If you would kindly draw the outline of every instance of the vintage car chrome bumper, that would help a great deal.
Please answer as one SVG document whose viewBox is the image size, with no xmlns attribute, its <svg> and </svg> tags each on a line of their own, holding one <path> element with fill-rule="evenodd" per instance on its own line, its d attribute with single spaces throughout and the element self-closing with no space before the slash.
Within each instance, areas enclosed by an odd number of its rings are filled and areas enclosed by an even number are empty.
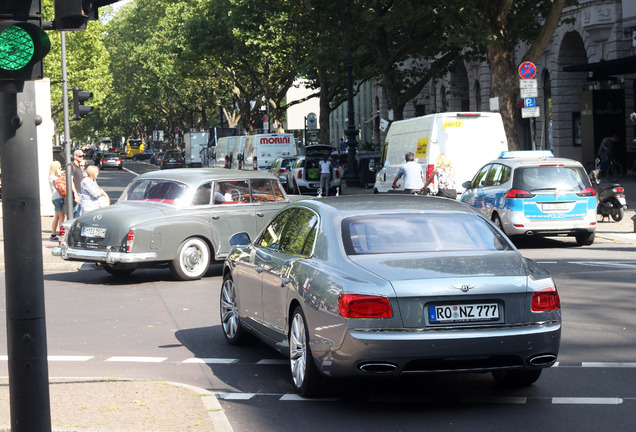
<svg viewBox="0 0 636 432">
<path fill-rule="evenodd" d="M 57 246 L 52 249 L 52 256 L 59 256 L 66 260 L 80 261 L 105 262 L 110 264 L 119 263 L 130 263 L 149 262 L 156 261 L 157 257 L 157 254 L 153 252 L 137 253 L 125 253 L 106 250 L 108 251 L 99 251 L 70 248 L 67 245 Z"/>
</svg>

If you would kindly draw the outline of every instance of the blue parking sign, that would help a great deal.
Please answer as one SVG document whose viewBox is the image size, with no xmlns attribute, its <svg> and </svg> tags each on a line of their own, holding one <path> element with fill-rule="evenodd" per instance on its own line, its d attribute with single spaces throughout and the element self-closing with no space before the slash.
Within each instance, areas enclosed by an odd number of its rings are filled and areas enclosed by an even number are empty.
<svg viewBox="0 0 636 432">
<path fill-rule="evenodd" d="M 527 97 L 528 98 L 524 98 L 524 108 L 532 108 L 536 106 L 535 102 L 535 98 Z"/>
</svg>

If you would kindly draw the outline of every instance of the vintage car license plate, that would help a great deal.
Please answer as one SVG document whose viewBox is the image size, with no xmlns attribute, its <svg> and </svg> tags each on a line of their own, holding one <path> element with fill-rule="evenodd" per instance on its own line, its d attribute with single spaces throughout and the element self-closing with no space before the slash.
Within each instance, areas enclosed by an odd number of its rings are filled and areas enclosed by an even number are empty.
<svg viewBox="0 0 636 432">
<path fill-rule="evenodd" d="M 552 211 L 569 210 L 571 207 L 571 203 L 563 202 L 565 203 L 544 203 L 542 206 L 543 211 Z"/>
<path fill-rule="evenodd" d="M 106 228 L 88 227 L 82 227 L 81 231 L 81 235 L 85 237 L 100 238 L 105 238 L 106 234 Z"/>
<path fill-rule="evenodd" d="M 488 303 L 486 304 L 469 304 L 447 305 L 437 305 L 428 307 L 429 317 L 429 321 L 434 324 L 439 323 L 481 322 L 499 320 L 499 306 L 495 303 Z"/>
<path fill-rule="evenodd" d="M 318 188 L 319 186 L 319 184 L 317 183 L 310 183 L 307 185 L 311 188 Z"/>
</svg>

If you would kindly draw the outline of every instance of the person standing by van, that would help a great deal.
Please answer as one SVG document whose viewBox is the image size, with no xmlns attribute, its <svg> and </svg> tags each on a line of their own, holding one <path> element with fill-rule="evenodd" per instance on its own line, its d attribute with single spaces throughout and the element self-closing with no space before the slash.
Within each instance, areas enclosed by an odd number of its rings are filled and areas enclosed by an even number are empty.
<svg viewBox="0 0 636 432">
<path fill-rule="evenodd" d="M 329 159 L 329 155 L 325 154 L 323 160 L 319 161 L 320 169 L 320 188 L 324 197 L 329 195 L 330 182 L 331 172 L 331 162 Z"/>
<path fill-rule="evenodd" d="M 455 173 L 450 160 L 446 154 L 440 153 L 436 159 L 435 166 L 433 171 L 426 180 L 424 187 L 425 190 L 437 175 L 438 182 L 438 193 L 435 195 L 452 199 L 456 199 L 457 195 L 455 181 Z"/>
<path fill-rule="evenodd" d="M 405 155 L 406 162 L 401 165 L 393 182 L 392 186 L 393 190 L 397 188 L 397 181 L 402 177 L 404 177 L 404 189 L 405 193 L 413 194 L 421 192 L 424 186 L 424 176 L 421 165 L 415 161 L 414 153 L 408 151 Z"/>
</svg>

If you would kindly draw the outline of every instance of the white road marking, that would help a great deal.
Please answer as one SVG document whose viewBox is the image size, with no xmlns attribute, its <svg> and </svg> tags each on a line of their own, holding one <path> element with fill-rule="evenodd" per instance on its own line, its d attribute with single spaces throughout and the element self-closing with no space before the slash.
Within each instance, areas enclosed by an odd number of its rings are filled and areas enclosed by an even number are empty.
<svg viewBox="0 0 636 432">
<path fill-rule="evenodd" d="M 82 362 L 87 361 L 94 358 L 94 356 L 48 356 L 48 361 L 61 361 L 78 362 Z"/>
<path fill-rule="evenodd" d="M 107 359 L 104 361 L 111 362 L 127 362 L 150 363 L 159 363 L 168 359 L 164 357 L 144 357 L 122 356 L 115 356 Z"/>
<path fill-rule="evenodd" d="M 600 267 L 604 267 L 623 268 L 627 269 L 628 268 L 636 268 L 636 262 L 622 261 L 568 261 L 569 264 L 575 264 L 587 266 Z"/>
<path fill-rule="evenodd" d="M 191 363 L 198 364 L 231 364 L 236 363 L 240 360 L 236 359 L 211 358 L 189 358 L 180 363 L 185 364 Z"/>
<path fill-rule="evenodd" d="M 636 368 L 636 362 L 583 362 L 582 367 L 606 368 Z"/>
<path fill-rule="evenodd" d="M 601 405 L 618 405 L 624 403 L 622 398 L 613 397 L 609 398 L 597 397 L 556 397 L 552 399 L 552 403 L 556 405 L 570 404 Z"/>
</svg>

